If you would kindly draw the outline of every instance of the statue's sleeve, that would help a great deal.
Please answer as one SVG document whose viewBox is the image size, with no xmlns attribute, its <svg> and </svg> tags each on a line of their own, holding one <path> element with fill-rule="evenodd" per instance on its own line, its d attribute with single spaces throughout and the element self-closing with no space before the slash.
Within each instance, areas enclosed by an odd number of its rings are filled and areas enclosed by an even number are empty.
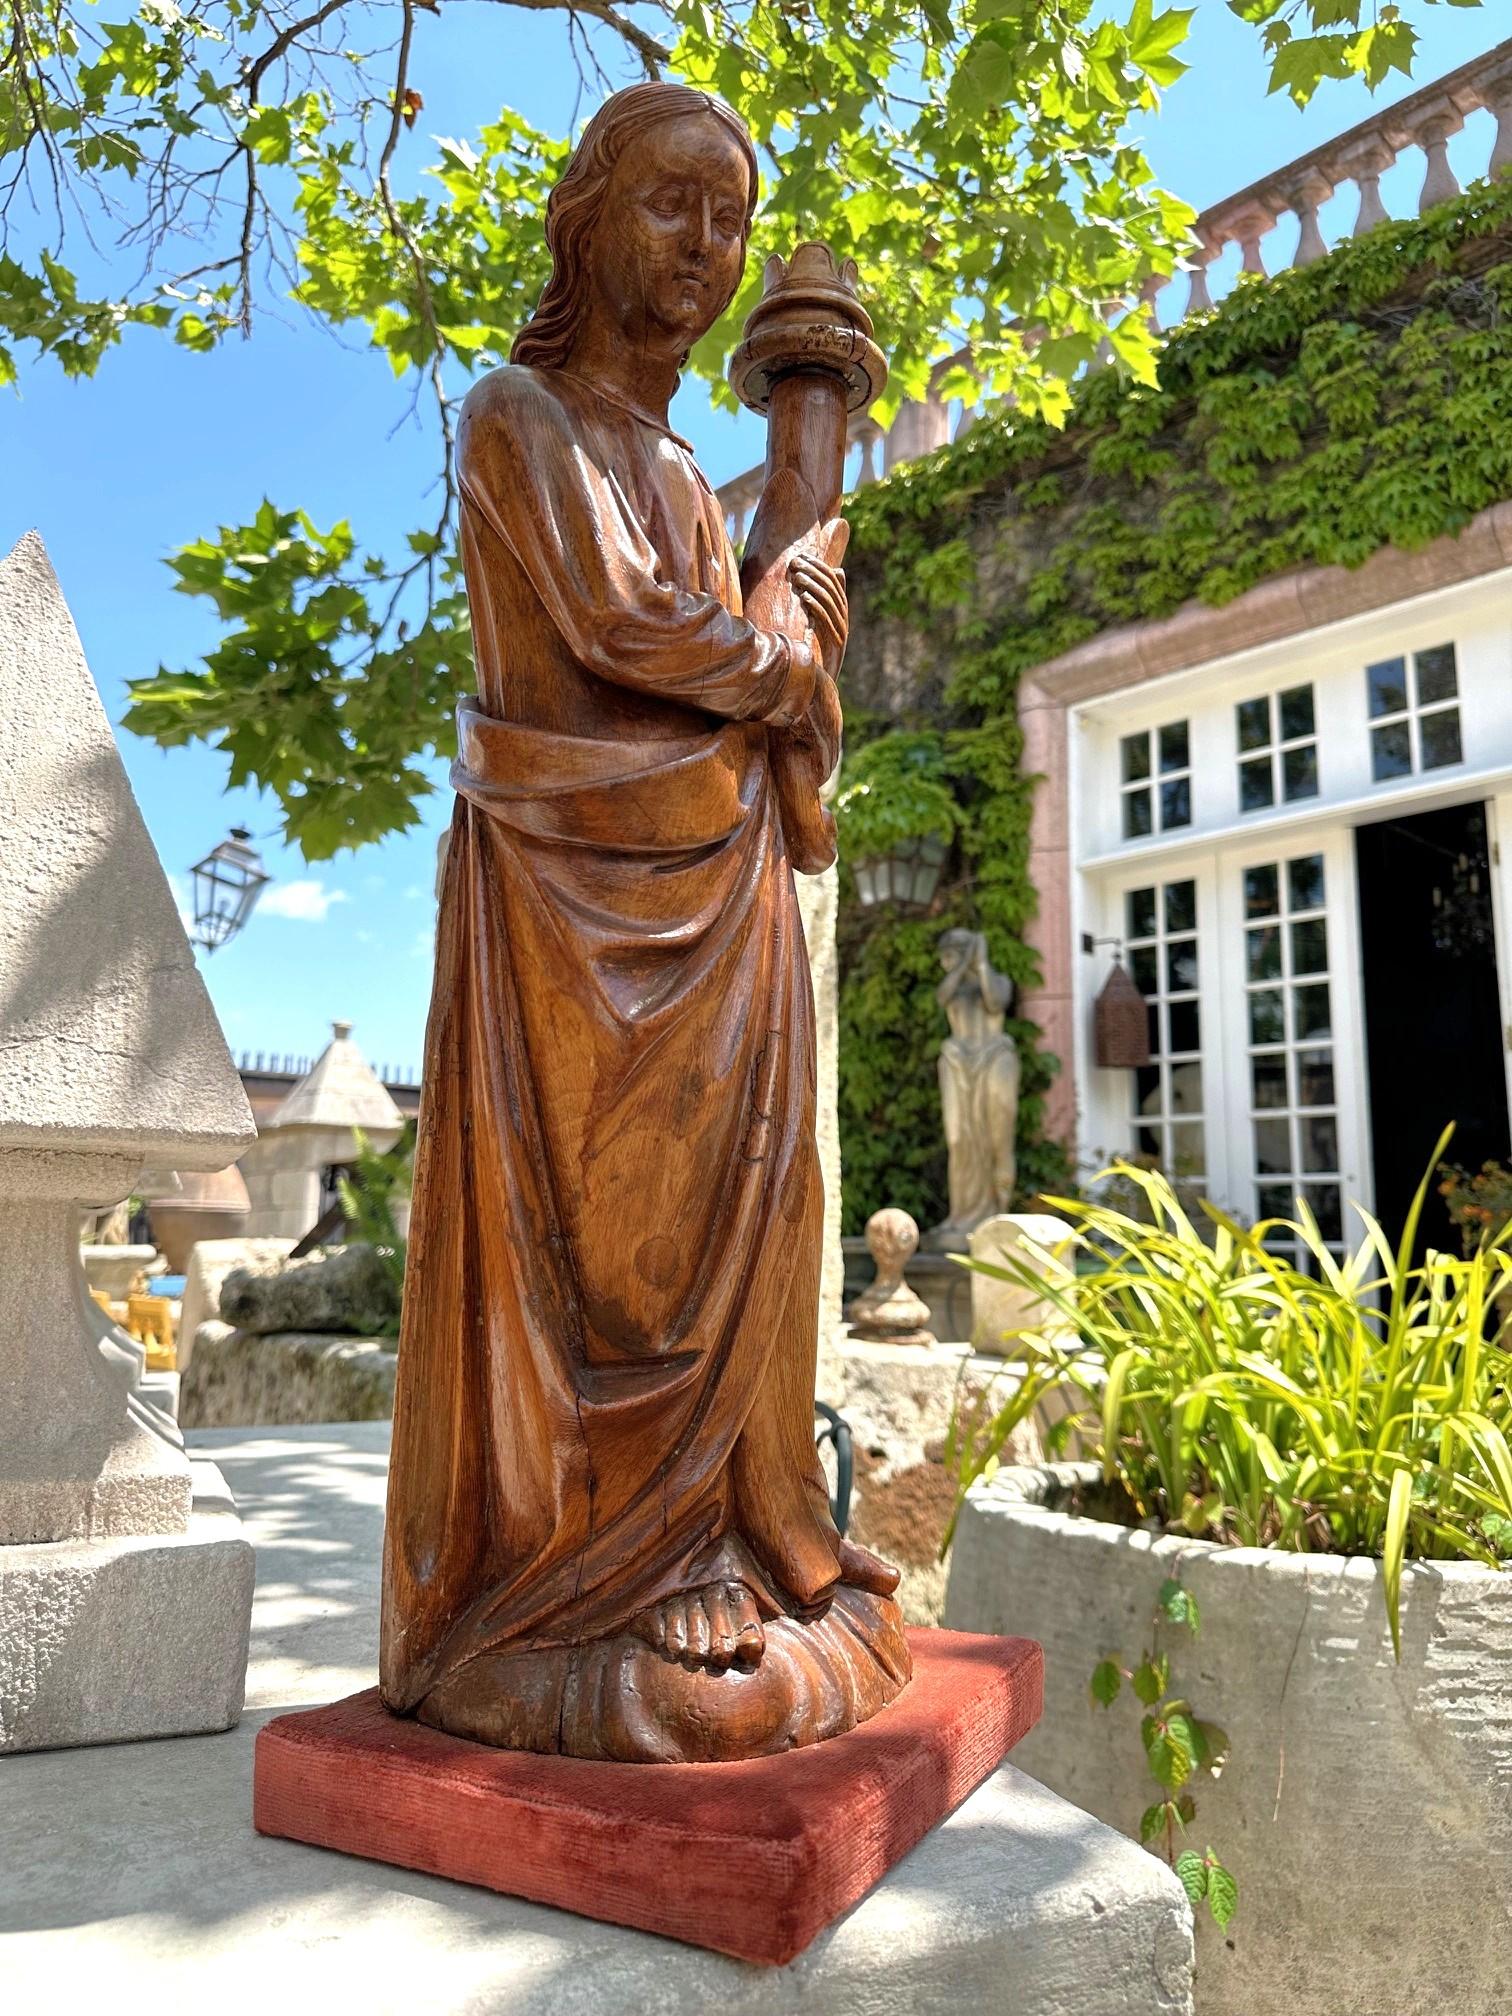
<svg viewBox="0 0 1512 2016">
<path fill-rule="evenodd" d="M 464 497 L 512 551 L 572 653 L 586 668 L 608 681 L 735 719 L 759 719 L 789 727 L 803 718 L 813 695 L 819 663 L 814 646 L 759 629 L 712 597 L 661 579 L 658 558 L 614 474 L 596 465 L 555 397 L 528 384 L 506 396 L 470 397 L 462 415 L 457 449 L 460 486 Z"/>
</svg>

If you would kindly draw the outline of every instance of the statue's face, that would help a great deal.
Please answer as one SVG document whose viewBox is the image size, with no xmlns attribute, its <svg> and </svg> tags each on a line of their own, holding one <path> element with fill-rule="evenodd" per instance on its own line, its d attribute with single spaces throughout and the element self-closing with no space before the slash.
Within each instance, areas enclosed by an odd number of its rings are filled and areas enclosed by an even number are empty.
<svg viewBox="0 0 1512 2016">
<path fill-rule="evenodd" d="M 659 355 L 679 357 L 713 325 L 739 283 L 744 257 L 742 235 L 750 193 L 746 156 L 723 122 L 707 112 L 695 111 L 652 127 L 629 142 L 613 169 L 604 210 L 593 235 L 591 268 L 596 307 L 611 318 L 630 343 Z"/>
</svg>

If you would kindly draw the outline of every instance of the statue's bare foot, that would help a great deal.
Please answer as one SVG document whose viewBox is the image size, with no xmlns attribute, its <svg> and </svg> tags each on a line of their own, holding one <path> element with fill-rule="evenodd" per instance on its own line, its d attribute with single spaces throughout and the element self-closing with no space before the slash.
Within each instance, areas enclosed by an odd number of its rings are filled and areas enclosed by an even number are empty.
<svg viewBox="0 0 1512 2016">
<path fill-rule="evenodd" d="M 839 1550 L 839 1565 L 842 1582 L 879 1596 L 892 1596 L 900 1583 L 900 1571 L 865 1548 L 842 1538 Z"/>
<path fill-rule="evenodd" d="M 757 1665 L 765 1648 L 764 1632 L 755 1602 L 745 1585 L 733 1580 L 713 1583 L 665 1598 L 637 1615 L 629 1628 L 664 1656 L 692 1668 L 703 1666 L 720 1673 L 734 1665 L 749 1670 Z"/>
</svg>

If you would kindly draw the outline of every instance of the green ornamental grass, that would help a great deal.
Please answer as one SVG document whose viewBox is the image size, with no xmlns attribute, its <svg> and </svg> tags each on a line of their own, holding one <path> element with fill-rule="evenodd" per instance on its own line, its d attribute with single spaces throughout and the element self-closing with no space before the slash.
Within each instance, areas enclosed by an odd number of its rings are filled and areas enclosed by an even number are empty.
<svg viewBox="0 0 1512 2016">
<path fill-rule="evenodd" d="M 1085 1397 L 1071 1422 L 1100 1459 L 1106 1483 L 1123 1491 L 1131 1515 L 1216 1542 L 1381 1558 L 1392 1641 L 1400 1657 L 1400 1579 L 1407 1559 L 1468 1559 L 1498 1568 L 1512 1551 L 1512 1226 L 1465 1257 L 1431 1250 L 1420 1265 L 1412 1257 L 1429 1176 L 1420 1187 L 1397 1245 L 1358 1204 L 1364 1238 L 1342 1263 L 1330 1251 L 1304 1202 L 1296 1220 L 1269 1220 L 1248 1228 L 1208 1203 L 1206 1237 L 1192 1224 L 1163 1175 L 1119 1164 L 1116 1172 L 1143 1192 L 1151 1224 L 1090 1201 L 1046 1199 L 1075 1229 L 1057 1250 L 1034 1249 L 1039 1268 L 1013 1257 L 971 1265 L 1042 1294 L 1054 1314 L 1041 1328 L 1016 1331 L 1008 1362 L 1021 1379 L 1007 1405 L 956 1426 L 952 1451 L 964 1490 L 996 1468 L 1007 1437 L 1049 1388 L 1062 1383 Z"/>
</svg>

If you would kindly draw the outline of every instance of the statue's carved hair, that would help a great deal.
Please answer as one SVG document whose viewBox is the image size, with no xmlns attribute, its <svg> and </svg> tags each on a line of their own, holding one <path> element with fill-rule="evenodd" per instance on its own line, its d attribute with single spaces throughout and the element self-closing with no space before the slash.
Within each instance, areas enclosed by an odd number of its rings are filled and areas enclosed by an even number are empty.
<svg viewBox="0 0 1512 2016">
<path fill-rule="evenodd" d="M 647 82 L 616 93 L 595 113 L 547 202 L 545 234 L 552 261 L 551 275 L 532 316 L 510 349 L 512 363 L 547 368 L 565 365 L 588 304 L 586 278 L 588 246 L 604 205 L 611 172 L 627 144 L 636 136 L 668 120 L 701 110 L 720 120 L 741 146 L 748 164 L 749 196 L 741 238 L 749 236 L 758 190 L 758 164 L 749 131 L 734 110 L 713 94 L 672 83 Z"/>
</svg>

